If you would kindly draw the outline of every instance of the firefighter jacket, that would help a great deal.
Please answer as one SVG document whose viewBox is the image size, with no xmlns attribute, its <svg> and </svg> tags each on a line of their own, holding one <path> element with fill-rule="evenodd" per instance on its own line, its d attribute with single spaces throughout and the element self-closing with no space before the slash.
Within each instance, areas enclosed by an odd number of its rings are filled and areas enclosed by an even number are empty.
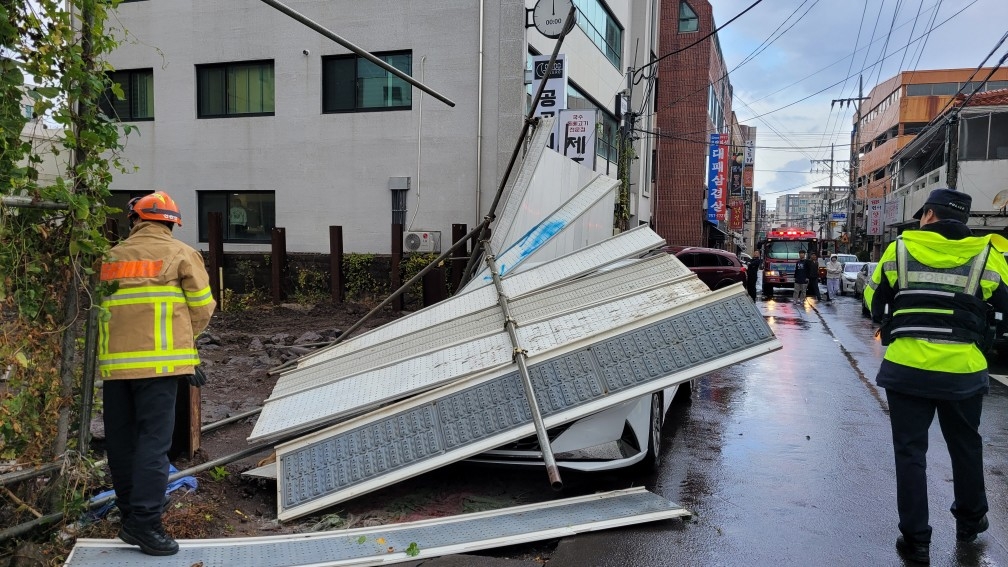
<svg viewBox="0 0 1008 567">
<path fill-rule="evenodd" d="M 193 374 L 199 359 L 194 339 L 207 325 L 216 305 L 211 295 L 208 275 L 201 255 L 189 246 L 173 238 L 169 227 L 155 222 L 139 222 L 132 229 L 127 239 L 112 248 L 101 266 L 100 276 L 103 282 L 117 282 L 118 288 L 109 296 L 102 299 L 102 306 L 108 309 L 110 317 L 99 325 L 99 369 L 103 379 L 131 379 Z"/>
<path fill-rule="evenodd" d="M 876 320 L 884 319 L 884 330 L 891 338 L 877 380 L 879 386 L 912 395 L 942 399 L 963 399 L 989 390 L 987 364 L 982 345 L 993 319 L 990 304 L 1002 313 L 1008 313 L 1008 266 L 1002 253 L 1008 250 L 1008 240 L 996 235 L 973 237 L 965 225 L 956 221 L 942 220 L 925 226 L 920 230 L 907 231 L 886 249 L 864 291 L 864 300 Z"/>
</svg>

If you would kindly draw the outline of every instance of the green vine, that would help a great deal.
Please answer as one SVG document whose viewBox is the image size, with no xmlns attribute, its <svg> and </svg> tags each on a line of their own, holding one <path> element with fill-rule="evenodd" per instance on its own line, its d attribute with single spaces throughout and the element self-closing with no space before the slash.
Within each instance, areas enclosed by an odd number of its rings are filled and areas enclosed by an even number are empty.
<svg viewBox="0 0 1008 567">
<path fill-rule="evenodd" d="M 123 145 L 120 136 L 131 128 L 111 121 L 98 111 L 98 100 L 110 86 L 106 72 L 111 69 L 103 58 L 118 44 L 106 28 L 108 12 L 119 0 L 34 0 L 30 2 L 3 2 L 0 8 L 0 89 L 0 197 L 26 197 L 34 201 L 58 203 L 61 208 L 0 206 L 0 372 L 7 380 L 0 383 L 0 460 L 15 459 L 26 466 L 63 455 L 69 444 L 68 424 L 79 410 L 81 323 L 92 299 L 109 289 L 89 289 L 95 264 L 109 246 L 103 231 L 110 208 L 105 205 L 112 170 L 123 170 L 119 157 Z M 83 489 L 69 481 L 66 502 L 78 501 Z M 55 161 L 62 164 L 59 171 L 45 175 L 44 163 Z M 30 105 L 35 120 L 25 114 L 25 104 Z"/>
<path fill-rule="evenodd" d="M 614 207 L 614 228 L 623 231 L 627 230 L 630 217 L 630 172 L 633 160 L 637 157 L 632 138 L 628 136 L 617 135 L 618 145 L 617 168 L 620 185 Z"/>
<path fill-rule="evenodd" d="M 362 301 L 371 299 L 384 293 L 387 286 L 380 284 L 371 274 L 370 270 L 375 258 L 373 254 L 363 254 L 354 253 L 343 255 L 343 269 L 345 280 L 345 287 L 347 299 L 353 301 Z"/>
</svg>

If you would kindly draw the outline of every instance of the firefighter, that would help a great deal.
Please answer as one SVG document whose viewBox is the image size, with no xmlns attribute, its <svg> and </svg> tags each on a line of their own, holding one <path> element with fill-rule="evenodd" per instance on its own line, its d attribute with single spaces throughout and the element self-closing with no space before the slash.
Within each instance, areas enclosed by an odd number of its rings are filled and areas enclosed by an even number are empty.
<svg viewBox="0 0 1008 567">
<path fill-rule="evenodd" d="M 108 320 L 100 325 L 99 368 L 102 378 L 107 456 L 122 522 L 118 537 L 149 555 L 172 555 L 178 552 L 178 545 L 165 531 L 161 521 L 170 466 L 167 455 L 172 439 L 178 377 L 186 377 L 192 385 L 202 385 L 196 370 L 199 360 L 194 338 L 207 326 L 215 306 L 201 254 L 172 236 L 172 227 L 182 224 L 180 211 L 170 196 L 160 191 L 132 200 L 127 208 L 131 231 L 125 240 L 111 249 L 100 270 L 100 280 L 117 284 L 114 291 L 101 302 L 110 314 Z"/>
<path fill-rule="evenodd" d="M 991 304 L 998 312 L 1008 312 L 1008 267 L 1002 252 L 1008 250 L 1008 241 L 999 236 L 974 236 L 966 225 L 972 200 L 968 194 L 947 189 L 935 189 L 913 217 L 920 220 L 920 230 L 907 231 L 886 249 L 863 296 L 874 317 L 882 318 L 881 343 L 888 346 L 875 382 L 886 391 L 894 448 L 899 525 L 898 552 L 912 562 L 929 564 L 930 527 L 926 478 L 926 454 L 928 447 L 928 430 L 936 412 L 948 448 L 953 469 L 954 500 L 950 509 L 956 520 L 956 537 L 959 542 L 972 542 L 988 528 L 988 505 L 983 477 L 982 438 L 978 431 L 984 395 L 990 390 L 985 350 L 993 337 Z"/>
</svg>

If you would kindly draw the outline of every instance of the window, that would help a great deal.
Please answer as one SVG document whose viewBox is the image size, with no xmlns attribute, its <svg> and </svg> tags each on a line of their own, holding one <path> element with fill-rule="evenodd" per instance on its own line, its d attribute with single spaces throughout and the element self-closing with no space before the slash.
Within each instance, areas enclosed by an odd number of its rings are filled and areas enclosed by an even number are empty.
<svg viewBox="0 0 1008 567">
<path fill-rule="evenodd" d="M 985 115 L 963 118 L 960 122 L 959 157 L 962 161 L 971 160 L 987 160 L 987 150 L 989 133 L 990 115 Z"/>
<path fill-rule="evenodd" d="M 679 7 L 679 18 L 678 29 L 679 33 L 694 32 L 698 31 L 699 25 L 699 19 L 696 13 L 687 2 L 680 2 Z"/>
<path fill-rule="evenodd" d="M 323 57 L 323 113 L 377 110 L 411 110 L 411 85 L 368 60 L 354 55 Z M 412 55 L 410 51 L 402 51 L 375 55 L 380 59 L 407 74 L 412 74 Z"/>
<path fill-rule="evenodd" d="M 994 159 L 1001 160 L 1008 159 L 1008 113 L 995 113 L 991 115 L 990 135 L 988 153 L 988 159 Z"/>
<path fill-rule="evenodd" d="M 109 79 L 121 89 L 123 96 L 120 100 L 111 87 L 106 90 L 99 102 L 100 111 L 110 118 L 121 121 L 154 120 L 154 102 L 153 69 L 139 69 L 137 70 L 121 70 L 108 73 Z"/>
<path fill-rule="evenodd" d="M 601 0 L 573 0 L 578 12 L 576 19 L 579 26 L 615 67 L 622 72 L 621 62 L 622 54 L 622 39 L 623 29 L 615 18 Z"/>
<path fill-rule="evenodd" d="M 120 209 L 120 212 L 110 214 L 108 217 L 116 222 L 116 232 L 119 239 L 124 239 L 129 235 L 130 229 L 127 213 L 128 204 L 131 199 L 154 192 L 149 190 L 147 191 L 112 191 L 106 202 L 107 206 Z M 187 219 L 183 211 L 183 220 Z"/>
<path fill-rule="evenodd" d="M 257 61 L 197 66 L 197 114 L 199 118 L 207 118 L 237 116 L 273 115 L 275 106 L 274 95 L 274 61 Z"/>
<path fill-rule="evenodd" d="M 275 226 L 275 193 L 271 191 L 250 192 L 200 191 L 198 197 L 199 223 L 198 222 L 199 242 L 207 242 L 209 238 L 208 214 L 213 212 L 222 213 L 224 242 L 270 242 L 272 230 Z"/>
<path fill-rule="evenodd" d="M 915 123 L 904 123 L 903 128 L 903 135 L 915 135 L 921 132 L 928 125 L 925 123 L 913 122 Z"/>
</svg>

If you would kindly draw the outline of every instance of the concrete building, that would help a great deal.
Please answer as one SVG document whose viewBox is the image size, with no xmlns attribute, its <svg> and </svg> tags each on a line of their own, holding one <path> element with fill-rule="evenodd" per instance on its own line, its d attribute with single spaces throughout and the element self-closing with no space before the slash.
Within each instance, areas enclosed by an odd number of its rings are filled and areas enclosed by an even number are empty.
<svg viewBox="0 0 1008 567">
<path fill-rule="evenodd" d="M 977 233 L 1004 232 L 1008 226 L 1008 186 L 1005 182 L 1008 177 L 1008 88 L 978 93 L 967 102 L 963 94 L 956 97 L 951 108 L 940 116 L 937 126 L 924 131 L 895 155 L 888 170 L 895 187 L 885 200 L 883 245 L 890 242 L 904 229 L 917 227 L 917 221 L 911 217 L 926 200 L 931 190 L 940 187 L 950 187 L 972 196 L 972 207 L 968 225 Z M 955 129 L 950 131 L 943 125 L 953 116 L 957 116 Z M 950 156 L 947 150 L 951 141 L 959 150 Z"/>
<path fill-rule="evenodd" d="M 175 2 L 133 1 L 119 4 L 116 16 L 132 37 L 108 57 L 127 98 L 107 104 L 109 111 L 138 128 L 126 143 L 125 158 L 137 171 L 115 177 L 111 186 L 121 207 L 132 196 L 160 188 L 170 192 L 183 209 L 185 223 L 178 236 L 196 247 L 207 241 L 207 213 L 225 213 L 225 251 L 259 251 L 267 248 L 272 227 L 285 227 L 288 251 L 327 252 L 329 225 L 342 225 L 347 252 L 389 253 L 392 223 L 402 224 L 406 230 L 440 233 L 447 244 L 453 222 L 475 226 L 486 214 L 515 143 L 528 104 L 524 77 L 530 51 L 549 54 L 554 44 L 524 24 L 531 1 L 456 0 L 424 3 L 288 0 L 287 5 L 436 90 L 457 104 L 452 108 L 263 3 Z M 579 20 L 562 49 L 569 63 L 569 99 L 573 108 L 598 107 L 611 118 L 615 93 L 625 87 L 624 70 L 636 46 L 654 45 L 657 2 L 578 0 Z M 640 185 L 646 165 L 639 160 L 632 178 L 637 179 L 635 216 L 648 221 L 647 188 Z M 608 159 L 612 137 L 600 136 L 595 153 Z M 598 159 L 596 170 L 612 169 L 606 159 Z"/>
<path fill-rule="evenodd" d="M 724 247 L 727 228 L 721 223 L 708 222 L 706 212 L 709 135 L 715 133 L 731 135 L 732 88 L 717 36 L 687 48 L 716 27 L 710 2 L 706 0 L 662 0 L 660 54 L 671 54 L 658 64 L 657 128 L 661 137 L 661 145 L 658 151 L 659 171 L 653 206 L 654 229 L 671 244 L 699 246 Z"/>
<path fill-rule="evenodd" d="M 952 98 L 961 89 L 969 93 L 992 69 L 979 69 L 957 69 L 904 71 L 880 83 L 873 88 L 855 116 L 852 137 L 852 155 L 858 155 L 857 166 L 851 174 L 855 202 L 858 206 L 853 207 L 855 237 L 863 238 L 866 230 L 866 218 L 864 212 L 864 201 L 868 198 L 880 198 L 889 192 L 892 184 L 886 170 L 894 155 L 904 147 L 931 121 L 940 113 L 949 108 Z M 1008 69 L 1003 68 L 996 71 L 984 88 L 990 90 L 1008 87 Z"/>
</svg>

